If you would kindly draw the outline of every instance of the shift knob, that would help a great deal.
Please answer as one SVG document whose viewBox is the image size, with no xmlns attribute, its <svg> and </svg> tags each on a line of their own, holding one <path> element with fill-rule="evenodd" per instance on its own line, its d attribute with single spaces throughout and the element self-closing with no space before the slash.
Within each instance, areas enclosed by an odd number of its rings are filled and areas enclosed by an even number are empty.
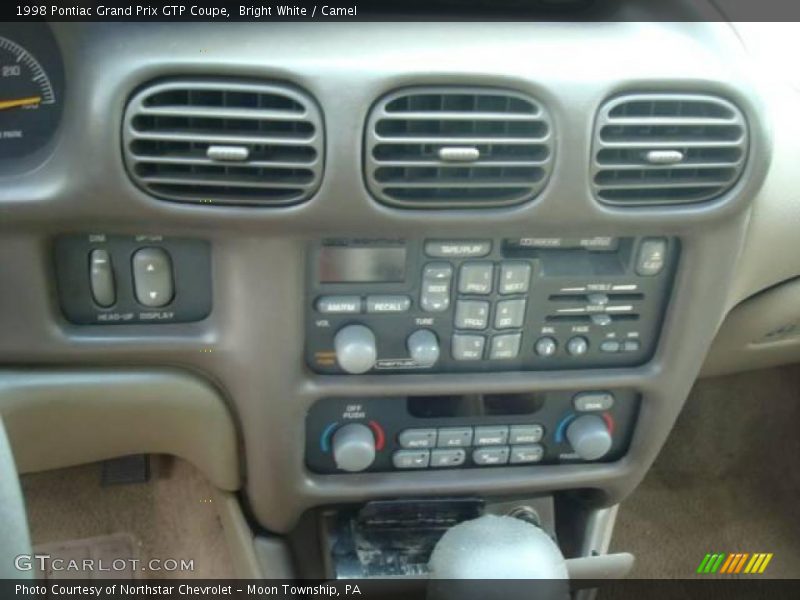
<svg viewBox="0 0 800 600">
<path fill-rule="evenodd" d="M 589 461 L 601 458 L 608 453 L 612 445 L 612 438 L 605 422 L 599 415 L 584 415 L 577 418 L 568 425 L 565 435 L 576 453 L 583 459 Z"/>
<path fill-rule="evenodd" d="M 368 426 L 358 423 L 350 423 L 339 428 L 333 435 L 332 445 L 334 461 L 339 469 L 350 472 L 362 471 L 370 466 L 374 460 L 376 451 L 374 435 Z"/>
<path fill-rule="evenodd" d="M 541 529 L 531 523 L 509 516 L 484 515 L 476 519 L 460 523 L 446 531 L 435 547 L 429 561 L 430 577 L 437 579 L 541 579 L 560 580 L 569 579 L 564 557 L 556 543 Z"/>
<path fill-rule="evenodd" d="M 354 324 L 346 326 L 337 332 L 334 338 L 334 348 L 338 364 L 345 372 L 353 374 L 362 374 L 372 369 L 377 359 L 376 339 L 373 333 L 368 327 L 358 324 Z"/>
<path fill-rule="evenodd" d="M 474 520 L 462 522 L 448 530 L 436 545 L 429 561 L 430 581 L 428 587 L 427 600 L 482 600 L 501 597 L 505 600 L 569 600 L 568 573 L 564 557 L 555 542 L 540 528 L 528 522 L 509 516 L 485 515 Z M 510 580 L 500 583 L 497 579 Z"/>
</svg>

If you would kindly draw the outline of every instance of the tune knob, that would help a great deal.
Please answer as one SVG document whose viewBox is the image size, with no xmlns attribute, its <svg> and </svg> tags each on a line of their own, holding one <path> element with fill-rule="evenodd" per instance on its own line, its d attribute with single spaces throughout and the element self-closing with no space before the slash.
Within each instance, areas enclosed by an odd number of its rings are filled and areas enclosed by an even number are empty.
<svg viewBox="0 0 800 600">
<path fill-rule="evenodd" d="M 439 342 L 436 336 L 432 331 L 425 329 L 421 329 L 412 333 L 407 340 L 407 348 L 410 356 L 419 366 L 428 367 L 433 365 L 438 361 L 440 354 Z"/>
<path fill-rule="evenodd" d="M 358 423 L 353 423 L 342 426 L 334 433 L 332 441 L 333 455 L 336 466 L 343 471 L 354 472 L 363 471 L 371 465 L 375 457 L 375 439 L 372 431 L 368 426 Z"/>
<path fill-rule="evenodd" d="M 337 361 L 340 367 L 349 374 L 362 374 L 372 369 L 377 359 L 376 339 L 373 333 L 368 327 L 359 324 L 347 325 L 336 333 L 334 340 L 334 347 Z"/>
<path fill-rule="evenodd" d="M 583 459 L 589 461 L 596 460 L 604 456 L 610 450 L 612 443 L 612 438 L 605 421 L 598 415 L 582 415 L 571 422 L 567 428 L 566 436 L 576 453 Z"/>
</svg>

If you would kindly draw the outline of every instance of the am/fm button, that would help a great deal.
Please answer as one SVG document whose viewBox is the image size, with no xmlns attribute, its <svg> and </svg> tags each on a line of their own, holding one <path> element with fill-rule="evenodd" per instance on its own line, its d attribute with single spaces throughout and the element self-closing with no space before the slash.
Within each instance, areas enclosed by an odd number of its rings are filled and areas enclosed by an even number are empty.
<svg viewBox="0 0 800 600">
<path fill-rule="evenodd" d="M 316 307 L 317 311 L 323 314 L 357 314 L 361 312 L 361 298 L 358 296 L 322 296 L 316 300 Z"/>
</svg>

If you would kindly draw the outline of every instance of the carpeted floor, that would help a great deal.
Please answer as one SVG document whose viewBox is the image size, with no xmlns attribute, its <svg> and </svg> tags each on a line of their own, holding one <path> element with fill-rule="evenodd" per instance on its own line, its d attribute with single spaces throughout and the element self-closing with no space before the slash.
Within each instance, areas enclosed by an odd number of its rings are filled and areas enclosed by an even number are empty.
<svg viewBox="0 0 800 600">
<path fill-rule="evenodd" d="M 235 576 L 220 520 L 212 502 L 211 488 L 193 467 L 182 461 L 162 457 L 153 460 L 153 476 L 148 483 L 100 487 L 101 468 L 99 464 L 26 475 L 21 478 L 33 544 L 51 551 L 63 547 L 67 557 L 82 552 L 81 546 L 91 548 L 87 551 L 95 555 L 98 539 L 131 539 L 121 558 L 137 557 L 145 564 L 151 559 L 160 559 L 163 566 L 172 567 L 165 559 L 193 560 L 193 570 L 161 571 L 144 570 L 136 574 L 139 578 L 225 578 Z M 107 548 L 102 554 L 109 555 Z"/>
<path fill-rule="evenodd" d="M 707 552 L 766 552 L 775 554 L 763 576 L 774 578 L 800 578 L 800 399 L 800 367 L 786 367 L 704 380 L 697 383 L 664 449 L 642 484 L 621 506 L 611 550 L 634 552 L 637 561 L 632 578 L 691 578 Z"/>
</svg>

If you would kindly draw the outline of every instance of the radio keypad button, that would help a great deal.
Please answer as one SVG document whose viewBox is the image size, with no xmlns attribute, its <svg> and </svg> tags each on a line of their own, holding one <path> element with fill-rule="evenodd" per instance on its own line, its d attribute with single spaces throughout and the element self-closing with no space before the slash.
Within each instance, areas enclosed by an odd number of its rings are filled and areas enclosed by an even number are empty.
<svg viewBox="0 0 800 600">
<path fill-rule="evenodd" d="M 450 301 L 449 292 L 441 292 L 435 291 L 443 286 L 436 284 L 428 286 L 424 284 L 422 295 L 420 301 L 420 305 L 423 310 L 427 312 L 445 312 L 449 307 Z M 449 290 L 448 284 L 447 288 Z"/>
<path fill-rule="evenodd" d="M 361 312 L 362 308 L 361 298 L 358 296 L 322 296 L 316 300 L 316 307 L 317 311 L 323 314 L 357 314 Z"/>
<path fill-rule="evenodd" d="M 408 429 L 401 432 L 398 436 L 398 441 L 401 447 L 405 449 L 415 449 L 432 448 L 436 446 L 437 433 L 436 429 Z"/>
<path fill-rule="evenodd" d="M 435 263 L 430 263 L 425 266 L 423 272 L 423 280 L 450 280 L 453 274 L 453 267 L 448 263 L 442 263 L 439 262 Z"/>
<path fill-rule="evenodd" d="M 489 312 L 489 302 L 485 301 L 462 300 L 458 300 L 456 304 L 455 319 L 455 327 L 458 329 L 466 329 L 483 330 L 488 326 Z"/>
<path fill-rule="evenodd" d="M 453 272 L 453 267 L 447 263 L 430 263 L 423 268 L 422 290 L 420 300 L 420 305 L 423 311 L 430 312 L 444 312 L 449 308 L 450 302 L 451 283 Z"/>
<path fill-rule="evenodd" d="M 410 310 L 411 300 L 408 296 L 400 295 L 373 295 L 366 298 L 367 313 L 402 313 Z"/>
<path fill-rule="evenodd" d="M 399 450 L 394 453 L 392 459 L 394 467 L 398 469 L 419 469 L 428 468 L 430 461 L 430 450 Z"/>
<path fill-rule="evenodd" d="M 474 428 L 474 446 L 498 446 L 507 444 L 509 435 L 509 426 L 482 426 Z"/>
<path fill-rule="evenodd" d="M 472 457 L 475 464 L 481 466 L 503 465 L 508 462 L 509 454 L 509 448 L 506 446 L 502 446 L 498 447 L 488 447 L 475 449 L 473 452 Z"/>
<path fill-rule="evenodd" d="M 515 299 L 511 300 L 503 300 L 498 302 L 495 314 L 494 326 L 498 329 L 518 328 L 523 326 L 526 303 L 526 299 Z"/>
<path fill-rule="evenodd" d="M 533 445 L 526 445 L 516 446 L 511 448 L 510 461 L 511 464 L 520 464 L 540 462 L 544 455 L 544 449 L 541 445 L 535 444 Z"/>
<path fill-rule="evenodd" d="M 615 353 L 620 351 L 621 345 L 619 341 L 611 340 L 606 340 L 601 343 L 599 348 L 601 352 L 606 353 Z"/>
<path fill-rule="evenodd" d="M 510 429 L 509 444 L 535 444 L 541 441 L 544 435 L 544 429 L 542 425 L 536 424 L 524 425 L 512 425 Z"/>
<path fill-rule="evenodd" d="M 453 428 L 440 428 L 438 431 L 438 447 L 443 448 L 448 448 L 467 447 L 472 445 L 473 431 L 471 427 L 457 427 Z"/>
<path fill-rule="evenodd" d="M 464 464 L 466 457 L 466 452 L 462 449 L 436 449 L 431 451 L 430 466 L 436 468 L 457 467 Z"/>
<path fill-rule="evenodd" d="M 489 359 L 496 360 L 513 359 L 518 356 L 520 348 L 522 333 L 509 334 L 497 335 L 492 338 L 489 355 Z"/>
<path fill-rule="evenodd" d="M 499 288 L 499 293 L 505 295 L 510 294 L 527 293 L 529 289 L 531 274 L 531 264 L 522 262 L 509 262 L 501 264 Z"/>
<path fill-rule="evenodd" d="M 465 361 L 482 360 L 485 343 L 485 337 L 480 335 L 470 335 L 454 334 L 452 338 L 452 345 L 451 352 L 454 360 Z"/>
<path fill-rule="evenodd" d="M 622 346 L 622 352 L 635 352 L 639 351 L 640 347 L 640 342 L 636 340 L 626 340 Z"/>
<path fill-rule="evenodd" d="M 458 286 L 458 291 L 463 294 L 474 294 L 485 295 L 491 293 L 493 280 L 493 264 L 488 262 L 469 262 L 462 265 L 460 270 Z"/>
<path fill-rule="evenodd" d="M 429 256 L 435 258 L 449 258 L 482 257 L 488 255 L 491 250 L 491 241 L 485 240 L 434 240 L 425 242 L 425 253 Z"/>
</svg>

